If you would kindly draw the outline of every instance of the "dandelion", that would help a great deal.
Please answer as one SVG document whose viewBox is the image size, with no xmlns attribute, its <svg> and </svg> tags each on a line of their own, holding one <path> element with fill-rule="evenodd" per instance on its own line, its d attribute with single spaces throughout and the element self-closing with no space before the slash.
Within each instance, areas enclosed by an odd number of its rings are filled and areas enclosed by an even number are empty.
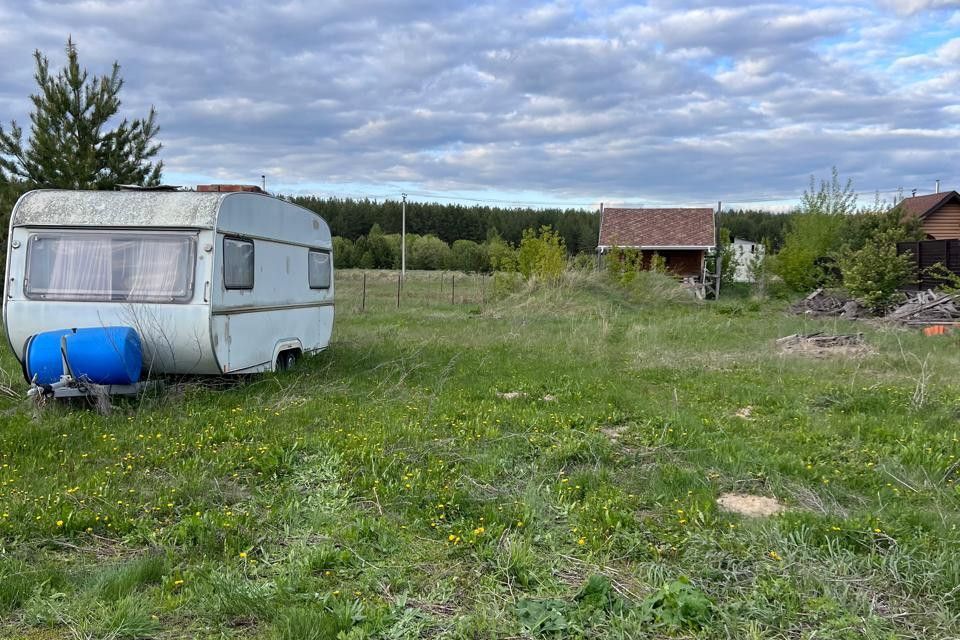
<svg viewBox="0 0 960 640">
<path fill-rule="evenodd" d="M 58 527 L 62 527 L 64 523 L 63 520 L 57 520 L 56 522 L 56 526 Z"/>
<path fill-rule="evenodd" d="M 782 561 L 782 557 L 775 551 L 771 550 L 768 555 L 773 559 L 777 561 Z"/>
<path fill-rule="evenodd" d="M 583 537 L 580 537 L 577 542 L 578 545 L 585 545 L 586 541 L 587 540 Z"/>
</svg>

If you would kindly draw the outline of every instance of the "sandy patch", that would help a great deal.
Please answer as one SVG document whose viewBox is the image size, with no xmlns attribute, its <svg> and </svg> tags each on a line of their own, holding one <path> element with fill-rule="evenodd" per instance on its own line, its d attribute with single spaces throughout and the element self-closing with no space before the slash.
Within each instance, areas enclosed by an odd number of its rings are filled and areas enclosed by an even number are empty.
<svg viewBox="0 0 960 640">
<path fill-rule="evenodd" d="M 717 500 L 718 505 L 724 510 L 751 517 L 764 517 L 779 514 L 786 510 L 785 506 L 774 498 L 747 494 L 733 493 L 723 493 Z"/>
</svg>

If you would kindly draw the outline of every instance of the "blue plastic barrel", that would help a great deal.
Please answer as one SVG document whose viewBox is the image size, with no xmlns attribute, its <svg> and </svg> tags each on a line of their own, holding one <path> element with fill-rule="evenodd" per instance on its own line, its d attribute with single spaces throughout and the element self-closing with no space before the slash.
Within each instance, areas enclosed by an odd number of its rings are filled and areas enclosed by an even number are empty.
<svg viewBox="0 0 960 640">
<path fill-rule="evenodd" d="M 114 326 L 51 331 L 32 336 L 25 345 L 24 367 L 28 380 L 33 380 L 35 375 L 37 383 L 48 384 L 58 381 L 63 372 L 61 353 L 61 339 L 65 339 L 67 362 L 74 377 L 98 384 L 109 385 L 127 385 L 139 381 L 142 367 L 142 351 L 140 337 L 132 327 Z"/>
<path fill-rule="evenodd" d="M 31 336 L 26 342 L 24 348 L 24 374 L 29 383 L 35 381 L 40 384 L 50 384 L 59 380 L 63 372 L 62 360 L 60 351 L 61 337 L 69 334 L 73 331 L 65 328 L 64 330 L 50 331 Z"/>
</svg>

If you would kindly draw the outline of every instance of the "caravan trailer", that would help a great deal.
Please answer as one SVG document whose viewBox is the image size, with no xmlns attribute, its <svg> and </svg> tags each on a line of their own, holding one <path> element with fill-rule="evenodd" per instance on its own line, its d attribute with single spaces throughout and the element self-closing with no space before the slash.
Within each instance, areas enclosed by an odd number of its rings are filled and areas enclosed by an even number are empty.
<svg viewBox="0 0 960 640">
<path fill-rule="evenodd" d="M 298 356 L 327 348 L 334 319 L 334 287 L 332 245 L 329 225 L 316 213 L 248 187 L 211 185 L 194 191 L 170 190 L 77 191 L 41 190 L 29 192 L 18 201 L 11 214 L 3 309 L 4 328 L 11 347 L 23 366 L 28 381 L 36 382 L 38 367 L 30 362 L 62 358 L 63 374 L 72 373 L 69 360 L 80 352 L 67 353 L 67 343 L 87 329 L 105 343 L 86 358 L 101 361 L 117 352 L 117 338 L 142 355 L 142 374 L 243 374 L 288 368 Z M 125 360 L 119 368 L 131 368 Z"/>
</svg>

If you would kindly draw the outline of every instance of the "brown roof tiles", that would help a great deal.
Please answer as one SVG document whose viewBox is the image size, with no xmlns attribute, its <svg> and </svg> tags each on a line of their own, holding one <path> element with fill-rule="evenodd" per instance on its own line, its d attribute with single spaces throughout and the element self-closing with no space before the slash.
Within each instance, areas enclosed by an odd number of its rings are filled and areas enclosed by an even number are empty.
<svg viewBox="0 0 960 640">
<path fill-rule="evenodd" d="M 954 198 L 960 199 L 960 195 L 955 191 L 948 191 L 944 192 L 905 198 L 900 203 L 906 216 L 922 218 L 937 209 L 948 200 Z"/>
<path fill-rule="evenodd" d="M 709 208 L 609 208 L 603 210 L 600 231 L 599 246 L 644 247 L 715 247 L 714 212 Z"/>
</svg>

